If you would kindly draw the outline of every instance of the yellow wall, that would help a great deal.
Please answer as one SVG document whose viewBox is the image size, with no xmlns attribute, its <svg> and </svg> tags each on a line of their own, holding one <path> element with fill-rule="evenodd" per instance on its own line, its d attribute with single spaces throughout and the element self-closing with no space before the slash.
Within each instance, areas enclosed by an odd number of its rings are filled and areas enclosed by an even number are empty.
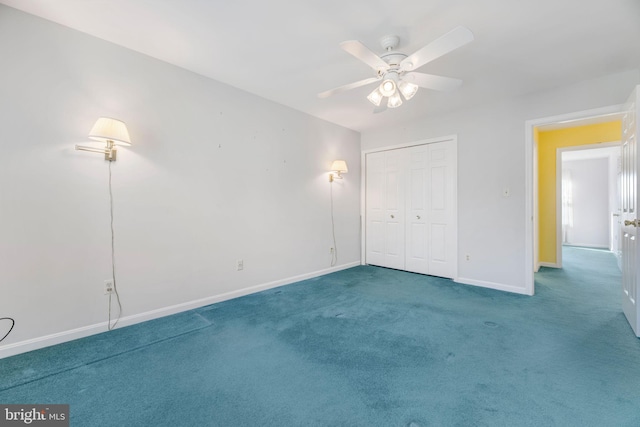
<svg viewBox="0 0 640 427">
<path fill-rule="evenodd" d="M 537 132 L 538 168 L 539 250 L 539 261 L 542 263 L 557 264 L 556 247 L 557 243 L 556 228 L 556 154 L 558 148 L 616 141 L 621 141 L 621 120 L 603 123 L 548 131 L 541 131 Z"/>
</svg>

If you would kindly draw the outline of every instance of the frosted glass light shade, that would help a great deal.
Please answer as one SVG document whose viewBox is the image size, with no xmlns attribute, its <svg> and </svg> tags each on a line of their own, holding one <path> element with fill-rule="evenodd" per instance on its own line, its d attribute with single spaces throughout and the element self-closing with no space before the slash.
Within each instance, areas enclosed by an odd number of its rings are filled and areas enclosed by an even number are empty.
<svg viewBox="0 0 640 427">
<path fill-rule="evenodd" d="M 402 100 L 398 91 L 395 91 L 389 98 L 387 106 L 390 108 L 394 108 L 398 107 L 402 104 Z"/>
<path fill-rule="evenodd" d="M 116 119 L 101 117 L 96 122 L 88 135 L 90 139 L 102 142 L 112 141 L 116 144 L 123 145 L 131 145 L 131 143 L 128 131 L 124 122 Z"/>
<path fill-rule="evenodd" d="M 340 173 L 347 173 L 348 169 L 346 161 L 342 160 L 334 160 L 331 166 L 331 170 Z"/>
<path fill-rule="evenodd" d="M 370 93 L 367 97 L 367 98 L 370 102 L 376 106 L 379 106 L 383 97 L 383 96 L 378 87 L 376 87 L 376 89 Z"/>
<path fill-rule="evenodd" d="M 394 93 L 396 89 L 396 85 L 395 81 L 390 78 L 386 79 L 385 79 L 379 87 L 379 89 L 382 95 L 386 96 L 390 96 Z"/>
<path fill-rule="evenodd" d="M 399 89 L 402 94 L 406 100 L 408 100 L 412 98 L 417 92 L 418 88 L 418 86 L 412 83 L 409 83 L 405 81 L 401 81 L 398 86 Z"/>
</svg>

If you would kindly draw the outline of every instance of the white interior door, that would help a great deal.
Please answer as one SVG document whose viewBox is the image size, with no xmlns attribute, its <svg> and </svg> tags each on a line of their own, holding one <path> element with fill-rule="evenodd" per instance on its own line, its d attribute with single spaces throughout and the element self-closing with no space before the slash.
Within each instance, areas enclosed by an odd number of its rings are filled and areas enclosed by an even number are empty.
<svg viewBox="0 0 640 427">
<path fill-rule="evenodd" d="M 405 246 L 406 260 L 406 270 L 418 273 L 429 274 L 429 253 L 428 214 L 429 163 L 429 150 L 427 145 L 406 148 L 407 164 L 407 195 L 406 242 Z"/>
<path fill-rule="evenodd" d="M 365 228 L 366 250 L 366 262 L 373 265 L 385 266 L 385 172 L 385 152 L 372 153 L 367 154 L 365 159 L 366 169 L 365 193 L 366 195 L 366 208 L 365 212 L 366 218 Z"/>
<path fill-rule="evenodd" d="M 405 269 L 404 232 L 405 215 L 404 204 L 404 184 L 401 153 L 396 150 L 366 154 L 366 260 L 368 264 L 400 269 Z"/>
<path fill-rule="evenodd" d="M 385 266 L 390 268 L 405 269 L 405 225 L 404 158 L 402 150 L 392 150 L 385 152 L 385 208 Z"/>
<path fill-rule="evenodd" d="M 639 153 L 637 148 L 639 96 L 640 86 L 637 86 L 626 104 L 626 111 L 623 118 L 622 153 L 622 183 L 621 187 L 622 199 L 622 252 L 623 298 L 622 305 L 624 313 L 635 334 L 640 337 L 640 323 L 639 307 L 637 299 L 640 282 L 638 263 L 640 262 L 639 253 L 637 249 L 639 236 L 637 230 L 640 225 L 638 216 L 638 179 L 637 174 Z"/>
<path fill-rule="evenodd" d="M 428 190 L 429 200 L 428 204 L 429 210 L 428 234 L 429 260 L 428 274 L 451 278 L 455 277 L 455 259 L 457 255 L 457 245 L 456 216 L 457 212 L 456 203 L 457 186 L 456 181 L 457 174 L 456 169 L 457 159 L 455 145 L 449 142 L 428 144 L 429 153 Z"/>
<path fill-rule="evenodd" d="M 456 146 L 454 140 L 443 142 L 437 142 L 367 154 L 365 160 L 366 173 L 365 194 L 365 257 L 368 264 L 451 278 L 456 277 L 457 238 L 456 205 Z"/>
</svg>

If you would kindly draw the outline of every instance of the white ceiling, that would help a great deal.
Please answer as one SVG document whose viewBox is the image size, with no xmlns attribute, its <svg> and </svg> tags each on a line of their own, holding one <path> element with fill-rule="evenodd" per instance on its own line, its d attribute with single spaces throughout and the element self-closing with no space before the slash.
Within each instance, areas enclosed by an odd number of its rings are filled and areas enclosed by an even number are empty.
<svg viewBox="0 0 640 427">
<path fill-rule="evenodd" d="M 620 71 L 640 68 L 640 0 L 267 0 L 0 0 L 5 4 L 193 71 L 276 102 L 358 131 L 369 131 L 381 126 L 398 125 L 417 118 L 570 84 Z M 370 68 L 339 48 L 340 41 L 356 39 L 380 54 L 379 38 L 390 33 L 401 36 L 400 51 L 410 54 L 458 25 L 466 26 L 475 34 L 475 41 L 424 66 L 419 71 L 464 79 L 464 85 L 452 93 L 421 89 L 415 97 L 398 108 L 374 115 L 366 96 L 374 87 L 367 86 L 320 100 L 316 93 L 375 75 Z"/>
</svg>

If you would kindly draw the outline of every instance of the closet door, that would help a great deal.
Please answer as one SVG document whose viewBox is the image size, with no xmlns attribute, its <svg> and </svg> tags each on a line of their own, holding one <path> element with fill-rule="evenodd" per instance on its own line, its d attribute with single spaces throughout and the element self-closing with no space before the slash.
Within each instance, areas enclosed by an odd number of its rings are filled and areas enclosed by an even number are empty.
<svg viewBox="0 0 640 427">
<path fill-rule="evenodd" d="M 366 180 L 366 262 L 369 264 L 399 269 L 405 269 L 405 236 L 404 223 L 405 225 L 403 155 L 402 150 L 392 150 L 384 152 L 371 153 L 366 156 L 366 165 L 367 169 Z"/>
<path fill-rule="evenodd" d="M 429 152 L 429 158 L 427 186 L 428 200 L 428 244 L 429 249 L 428 274 L 438 276 L 451 278 L 455 277 L 456 264 L 457 240 L 456 217 L 457 213 L 456 200 L 457 189 L 456 152 L 455 145 L 450 142 L 441 142 L 427 145 Z"/>
<path fill-rule="evenodd" d="M 404 205 L 405 201 L 404 192 L 404 155 L 403 150 L 392 150 L 385 153 L 385 190 L 386 194 L 385 207 L 385 245 L 386 249 L 385 254 L 385 266 L 390 268 L 405 269 L 405 209 Z"/>
<path fill-rule="evenodd" d="M 366 217 L 365 232 L 366 264 L 385 266 L 385 173 L 385 153 L 381 152 L 366 154 L 365 165 L 366 169 L 365 194 L 365 201 L 366 205 L 365 212 Z"/>
<path fill-rule="evenodd" d="M 366 206 L 365 255 L 367 264 L 376 265 L 443 277 L 454 278 L 456 273 L 457 238 L 456 221 L 456 149 L 454 140 L 366 154 L 366 179 L 365 200 Z"/>
<path fill-rule="evenodd" d="M 429 213 L 428 204 L 429 172 L 429 149 L 427 145 L 423 145 L 404 149 L 406 153 L 406 173 L 407 177 L 406 184 L 406 208 L 407 206 L 405 237 L 406 270 L 418 273 L 429 274 L 429 250 L 428 217 Z"/>
</svg>

